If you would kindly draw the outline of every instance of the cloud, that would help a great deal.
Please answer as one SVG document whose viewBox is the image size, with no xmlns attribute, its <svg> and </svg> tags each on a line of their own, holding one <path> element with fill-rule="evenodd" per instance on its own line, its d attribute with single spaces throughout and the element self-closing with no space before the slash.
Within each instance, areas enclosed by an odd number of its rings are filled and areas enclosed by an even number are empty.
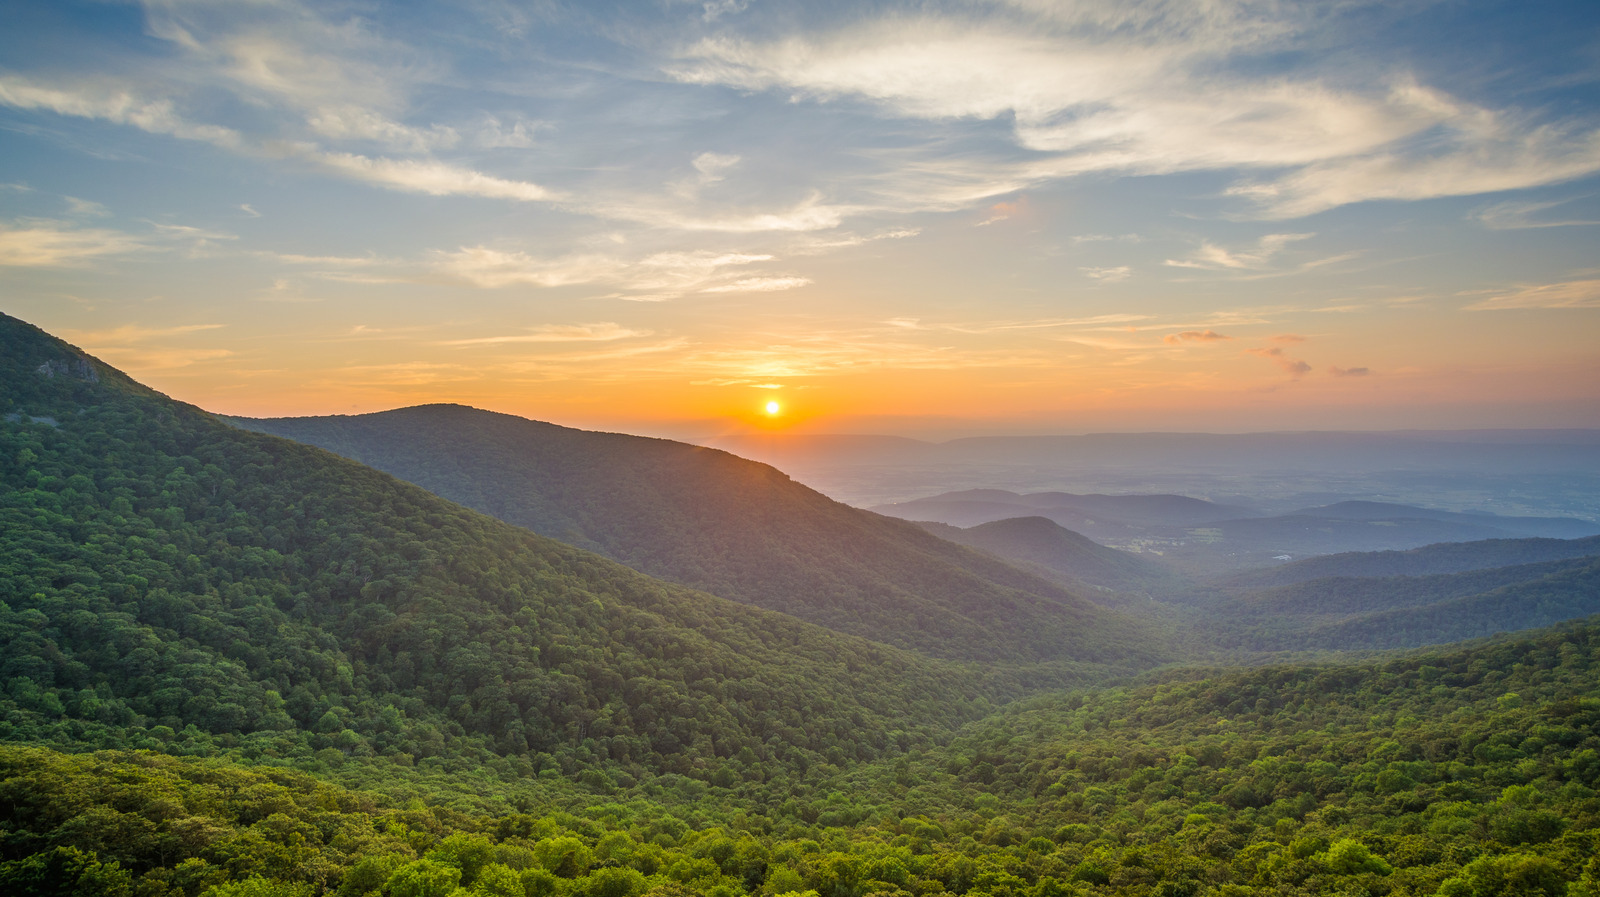
<svg viewBox="0 0 1600 897">
<path fill-rule="evenodd" d="M 770 383 L 762 383 L 746 379 L 732 378 L 734 379 L 721 378 L 717 379 L 699 380 L 689 382 L 693 386 L 745 386 L 760 389 L 786 389 L 786 384 Z"/>
<path fill-rule="evenodd" d="M 1279 334 L 1271 337 L 1272 341 L 1292 344 L 1305 342 L 1308 339 L 1303 335 L 1292 334 Z"/>
<path fill-rule="evenodd" d="M 352 105 L 374 110 L 401 110 L 408 87 L 420 81 L 433 79 L 442 74 L 429 58 L 402 43 L 385 39 L 372 29 L 369 18 L 353 15 L 324 18 L 305 5 L 287 0 L 245 3 L 184 2 L 180 0 L 148 0 L 144 4 L 148 33 L 171 43 L 187 62 L 199 65 L 212 79 L 254 103 L 276 105 L 314 114 L 324 109 Z"/>
<path fill-rule="evenodd" d="M 979 227 L 988 226 L 998 222 L 1025 215 L 1029 209 L 1029 204 L 1026 196 L 1022 196 L 1013 201 L 996 203 L 989 208 L 989 217 L 973 225 Z"/>
<path fill-rule="evenodd" d="M 702 180 L 709 182 L 721 180 L 725 171 L 735 166 L 742 160 L 739 155 L 721 154 L 710 152 L 705 152 L 695 157 L 692 163 L 694 168 L 700 173 Z"/>
<path fill-rule="evenodd" d="M 64 197 L 68 205 L 68 214 L 78 217 L 110 217 L 111 213 L 105 206 L 99 203 L 70 196 Z"/>
<path fill-rule="evenodd" d="M 1514 291 L 1489 297 L 1467 306 L 1467 310 L 1548 309 L 1577 309 L 1600 308 L 1600 279 L 1582 279 L 1523 287 Z"/>
<path fill-rule="evenodd" d="M 550 343 L 605 342 L 628 338 L 649 336 L 651 332 L 631 330 L 613 322 L 603 322 L 592 324 L 568 325 L 543 325 L 531 328 L 523 334 L 453 340 L 446 341 L 445 345 L 460 346 L 472 346 L 515 343 Z"/>
<path fill-rule="evenodd" d="M 1007 123 L 1017 148 L 1044 156 L 1006 170 L 988 159 L 987 175 L 973 177 L 970 201 L 1049 180 L 1094 173 L 1159 174 L 1204 170 L 1256 169 L 1271 172 L 1265 179 L 1239 182 L 1228 192 L 1264 218 L 1289 218 L 1371 199 L 1424 199 L 1554 183 L 1600 170 L 1599 132 L 1584 124 L 1538 123 L 1523 115 L 1480 108 L 1394 72 L 1249 76 L 1229 60 L 1289 49 L 1321 28 L 1315 7 L 1259 3 L 1189 4 L 1013 3 L 1012 15 L 895 13 L 833 30 L 755 40 L 722 33 L 687 46 L 665 71 L 684 83 L 783 93 L 798 101 L 869 104 L 897 117 L 937 122 Z M 930 205 L 950 197 L 929 192 Z"/>
<path fill-rule="evenodd" d="M 242 142 L 240 134 L 230 128 L 189 122 L 178 114 L 170 100 L 151 100 L 138 97 L 125 88 L 111 84 L 92 82 L 65 87 L 40 85 L 19 76 L 0 76 L 0 104 L 26 110 L 45 110 L 61 115 L 102 120 L 132 127 L 151 133 L 201 141 L 227 148 L 238 148 Z"/>
<path fill-rule="evenodd" d="M 1570 219 L 1544 220 L 1535 218 L 1539 213 L 1568 204 L 1571 199 L 1541 202 L 1509 201 L 1498 203 L 1476 211 L 1469 217 L 1494 230 L 1534 229 L 1543 228 L 1600 225 L 1600 220 Z"/>
<path fill-rule="evenodd" d="M 1168 259 L 1163 263 L 1167 266 L 1208 270 L 1260 270 L 1268 267 L 1272 259 L 1291 243 L 1308 239 L 1316 235 L 1309 233 L 1267 234 L 1260 238 L 1251 250 L 1228 250 L 1207 241 L 1187 259 Z"/>
<path fill-rule="evenodd" d="M 178 369 L 209 361 L 232 357 L 236 353 L 226 349 L 201 349 L 158 347 L 123 348 L 110 346 L 101 346 L 85 342 L 84 346 L 97 354 L 111 356 L 119 367 L 138 373 Z"/>
<path fill-rule="evenodd" d="M 237 207 L 249 217 L 254 218 L 259 218 L 263 216 L 249 204 L 239 204 Z"/>
<path fill-rule="evenodd" d="M 811 284 L 811 279 L 802 277 L 789 276 L 785 277 L 762 277 L 744 278 L 730 283 L 702 289 L 701 293 L 754 292 L 769 292 L 793 289 Z"/>
<path fill-rule="evenodd" d="M 724 15 L 740 13 L 744 11 L 749 5 L 750 0 L 705 0 L 701 3 L 703 21 L 712 22 Z"/>
<path fill-rule="evenodd" d="M 524 119 L 519 119 L 506 126 L 496 116 L 487 116 L 481 126 L 474 132 L 473 144 L 486 149 L 507 148 L 529 148 L 535 145 L 535 131 L 547 125 L 543 122 Z"/>
<path fill-rule="evenodd" d="M 1342 368 L 1334 366 L 1329 368 L 1329 373 L 1336 377 L 1363 377 L 1367 376 L 1371 373 L 1368 367 L 1362 367 Z"/>
<path fill-rule="evenodd" d="M 631 260 L 596 254 L 541 258 L 519 251 L 504 251 L 479 246 L 435 254 L 428 268 L 434 275 L 480 287 L 497 288 L 518 285 L 553 287 L 586 284 L 605 284 L 625 290 L 613 297 L 642 301 L 660 301 L 745 280 L 752 285 L 741 289 L 760 289 L 767 279 L 766 289 L 780 289 L 801 284 L 778 282 L 785 279 L 731 278 L 724 270 L 772 260 L 771 254 L 721 253 L 705 251 L 657 253 Z"/>
<path fill-rule="evenodd" d="M 508 252 L 480 246 L 462 248 L 454 252 L 437 252 L 431 269 L 452 279 L 478 287 L 497 288 L 518 285 L 549 287 L 592 283 L 612 277 L 618 266 L 614 260 L 598 255 L 571 256 L 549 259 L 541 259 L 520 251 Z"/>
<path fill-rule="evenodd" d="M 219 329 L 225 326 L 221 324 L 195 324 L 167 327 L 149 327 L 141 325 L 125 325 L 108 329 L 89 331 L 69 331 L 75 340 L 98 345 L 125 345 L 191 333 Z"/>
<path fill-rule="evenodd" d="M 1189 330 L 1163 337 L 1164 342 L 1171 344 L 1177 344 L 1188 341 L 1206 342 L 1230 340 L 1230 337 L 1208 329 L 1203 331 Z"/>
<path fill-rule="evenodd" d="M 1574 124 L 1533 124 L 1524 117 L 1459 106 L 1441 123 L 1442 134 L 1430 142 L 1435 148 L 1425 152 L 1380 151 L 1340 157 L 1313 164 L 1273 180 L 1238 184 L 1229 193 L 1254 201 L 1265 218 L 1299 218 L 1351 203 L 1375 200 L 1419 200 L 1522 189 L 1569 181 L 1600 171 L 1600 130 L 1586 130 Z"/>
<path fill-rule="evenodd" d="M 347 153 L 314 153 L 311 158 L 325 167 L 363 181 L 405 191 L 439 196 L 450 195 L 544 202 L 559 198 L 560 194 L 533 183 L 503 179 L 469 169 L 431 160 L 410 160 L 370 157 Z"/>
<path fill-rule="evenodd" d="M 729 233 L 802 232 L 833 229 L 841 225 L 846 217 L 860 209 L 856 207 L 825 202 L 820 192 L 812 191 L 805 199 L 775 211 L 758 211 L 746 209 L 723 209 L 710 212 L 684 209 L 679 205 L 666 203 L 665 198 L 641 196 L 586 197 L 583 201 L 568 204 L 570 209 L 588 214 L 664 229 Z"/>
<path fill-rule="evenodd" d="M 106 229 L 73 228 L 61 222 L 28 222 L 22 226 L 0 225 L 0 266 L 17 267 L 67 267 L 80 265 L 97 258 L 151 249 L 147 242 L 123 232 Z"/>
<path fill-rule="evenodd" d="M 460 141 L 460 136 L 455 129 L 437 124 L 424 128 L 411 127 L 392 120 L 369 109 L 345 105 L 318 109 L 307 118 L 307 125 L 316 133 L 335 140 L 363 140 L 381 143 L 392 151 L 406 151 L 418 153 L 453 147 Z"/>
<path fill-rule="evenodd" d="M 284 303 L 308 303 L 321 301 L 320 297 L 310 296 L 305 293 L 301 285 L 287 278 L 274 278 L 271 286 L 259 292 L 255 297 L 258 301 Z"/>
<path fill-rule="evenodd" d="M 808 236 L 795 239 L 788 244 L 790 253 L 800 255 L 813 254 L 858 246 L 883 240 L 895 240 L 912 238 L 922 233 L 921 228 L 909 228 L 899 227 L 864 235 L 847 232 L 823 237 Z"/>
<path fill-rule="evenodd" d="M 1116 266 L 1114 267 L 1080 267 L 1080 271 L 1090 278 L 1103 283 L 1117 282 L 1127 279 L 1131 274 L 1131 266 Z"/>
<path fill-rule="evenodd" d="M 118 366 L 137 371 L 169 370 L 233 356 L 232 350 L 217 348 L 190 348 L 166 344 L 171 338 L 223 328 L 223 324 L 197 324 L 156 327 L 129 324 L 106 329 L 86 331 L 69 331 L 65 334 L 76 343 L 97 354 L 110 357 Z"/>
<path fill-rule="evenodd" d="M 1272 361 L 1292 377 L 1297 378 L 1311 371 L 1312 367 L 1302 360 L 1294 359 L 1287 356 L 1281 347 L 1272 347 L 1268 348 L 1250 348 L 1244 350 L 1245 354 L 1261 357 Z"/>
</svg>

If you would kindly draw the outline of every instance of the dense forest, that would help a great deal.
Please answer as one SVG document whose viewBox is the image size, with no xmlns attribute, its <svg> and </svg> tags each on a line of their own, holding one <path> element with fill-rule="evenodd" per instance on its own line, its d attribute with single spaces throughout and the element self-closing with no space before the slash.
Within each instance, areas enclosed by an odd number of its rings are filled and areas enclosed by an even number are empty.
<svg viewBox="0 0 1600 897">
<path fill-rule="evenodd" d="M 158 394 L 26 324 L 0 317 L 0 894 L 273 897 L 309 895 L 592 897 L 1092 897 L 1242 897 L 1244 893 L 1600 897 L 1600 620 L 1404 656 L 1233 669 L 1177 665 L 1184 641 L 1099 607 L 1081 617 L 1088 630 L 1044 662 L 1026 650 L 989 664 L 938 656 L 841 632 L 665 581 L 464 507 L 322 449 L 239 429 Z M 1324 647 L 1365 646 L 1404 630 L 1397 613 L 1438 628 L 1440 603 L 1477 602 L 1442 617 L 1458 629 L 1582 613 L 1597 591 L 1592 550 L 1536 542 L 1510 570 L 1345 561 L 1343 572 L 1207 590 L 1155 603 L 1164 626 L 1210 617 L 1236 637 L 1276 608 L 1308 633 L 1372 626 Z M 955 616 L 945 637 L 959 640 L 982 615 Z M 970 574 L 1000 560 L 956 551 Z"/>
<path fill-rule="evenodd" d="M 565 807 L 482 808 L 345 789 L 292 770 L 138 752 L 68 754 L 32 747 L 0 748 L 1 882 L 14 894 L 398 895 L 465 894 L 595 897 L 779 895 L 804 891 L 834 897 L 877 895 L 1218 895 L 1351 893 L 1463 897 L 1594 897 L 1600 887 L 1600 624 L 1530 638 L 1367 665 L 1172 674 L 1140 686 L 1036 699 L 967 727 L 948 745 L 824 775 L 816 798 L 757 808 L 718 803 L 715 794 L 668 789 L 645 797 L 613 792 Z"/>
</svg>

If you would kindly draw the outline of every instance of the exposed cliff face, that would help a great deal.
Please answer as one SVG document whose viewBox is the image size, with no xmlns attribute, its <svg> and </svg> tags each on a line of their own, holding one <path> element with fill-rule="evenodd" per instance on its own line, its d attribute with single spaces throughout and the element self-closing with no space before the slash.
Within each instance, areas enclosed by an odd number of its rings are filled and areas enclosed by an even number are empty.
<svg viewBox="0 0 1600 897">
<path fill-rule="evenodd" d="M 100 377 L 89 359 L 79 356 L 70 356 L 64 359 L 47 360 L 36 368 L 36 374 L 52 379 L 58 376 L 68 377 L 98 384 Z"/>
</svg>

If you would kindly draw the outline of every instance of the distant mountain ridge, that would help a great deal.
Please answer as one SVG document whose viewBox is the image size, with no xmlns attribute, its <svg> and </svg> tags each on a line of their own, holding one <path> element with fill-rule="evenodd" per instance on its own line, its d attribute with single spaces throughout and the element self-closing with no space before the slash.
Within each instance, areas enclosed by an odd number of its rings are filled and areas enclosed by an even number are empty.
<svg viewBox="0 0 1600 897">
<path fill-rule="evenodd" d="M 1161 654 L 1154 636 L 1134 619 L 1107 611 L 1062 587 L 990 556 L 935 537 L 912 524 L 841 504 L 797 483 L 773 468 L 716 450 L 667 440 L 577 430 L 457 405 L 428 405 L 358 416 L 236 420 L 236 425 L 313 444 L 371 465 L 500 519 L 603 553 L 645 572 L 836 629 L 945 658 L 1028 661 L 1153 659 Z"/>
<path fill-rule="evenodd" d="M 1157 553 L 1165 561 L 1193 575 L 1217 575 L 1244 567 L 1270 565 L 1285 554 L 1292 558 L 1352 551 L 1363 552 L 1414 548 L 1435 543 L 1476 541 L 1512 537 L 1580 538 L 1600 534 L 1600 524 L 1572 518 L 1522 517 L 1444 511 L 1384 502 L 1346 501 L 1269 516 L 1241 506 L 1227 505 L 1176 495 L 1083 495 L 1055 492 L 1020 494 L 1002 490 L 983 489 L 959 491 L 873 508 L 882 513 L 964 527 L 1017 517 L 1042 516 L 1107 546 Z"/>
<path fill-rule="evenodd" d="M 1482 526 L 1526 536 L 1571 539 L 1594 535 L 1595 524 L 1571 518 L 1514 516 L 1505 516 L 1482 512 L 1452 512 L 1386 502 L 1350 500 L 1319 507 L 1298 510 L 1282 516 L 1302 516 L 1365 521 L 1411 519 L 1439 521 L 1471 526 Z"/>
<path fill-rule="evenodd" d="M 1219 596 L 1206 601 L 1195 627 L 1209 642 L 1252 650 L 1362 650 L 1413 647 L 1481 637 L 1507 631 L 1536 628 L 1600 613 L 1600 537 L 1578 540 L 1526 539 L 1440 544 L 1404 552 L 1353 553 L 1313 558 L 1271 569 L 1253 571 L 1218 580 Z"/>
<path fill-rule="evenodd" d="M 928 498 L 872 507 L 876 512 L 909 519 L 927 519 L 959 526 L 969 526 L 1024 515 L 1023 510 L 1031 510 L 1071 530 L 1075 525 L 1097 528 L 1139 526 L 1189 526 L 1260 515 L 1247 508 L 1220 504 L 1184 496 L 1139 494 L 1117 495 L 1052 492 L 1022 494 L 996 489 L 975 489 L 946 493 Z"/>
<path fill-rule="evenodd" d="M 1383 577 L 1440 575 L 1600 555 L 1600 536 L 1567 540 L 1546 538 L 1496 539 L 1471 542 L 1435 544 L 1402 551 L 1350 552 L 1303 559 L 1271 568 L 1238 573 L 1219 581 L 1220 585 L 1235 588 L 1267 588 L 1332 577 Z"/>
</svg>

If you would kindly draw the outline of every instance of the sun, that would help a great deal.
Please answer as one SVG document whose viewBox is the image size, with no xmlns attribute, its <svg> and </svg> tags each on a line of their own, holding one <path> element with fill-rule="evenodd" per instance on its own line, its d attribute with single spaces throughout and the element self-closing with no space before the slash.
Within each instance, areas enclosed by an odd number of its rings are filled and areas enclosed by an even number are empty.
<svg viewBox="0 0 1600 897">
<path fill-rule="evenodd" d="M 775 400 L 766 401 L 764 408 L 766 414 L 770 416 L 776 416 L 781 410 L 781 406 L 779 402 Z"/>
</svg>

